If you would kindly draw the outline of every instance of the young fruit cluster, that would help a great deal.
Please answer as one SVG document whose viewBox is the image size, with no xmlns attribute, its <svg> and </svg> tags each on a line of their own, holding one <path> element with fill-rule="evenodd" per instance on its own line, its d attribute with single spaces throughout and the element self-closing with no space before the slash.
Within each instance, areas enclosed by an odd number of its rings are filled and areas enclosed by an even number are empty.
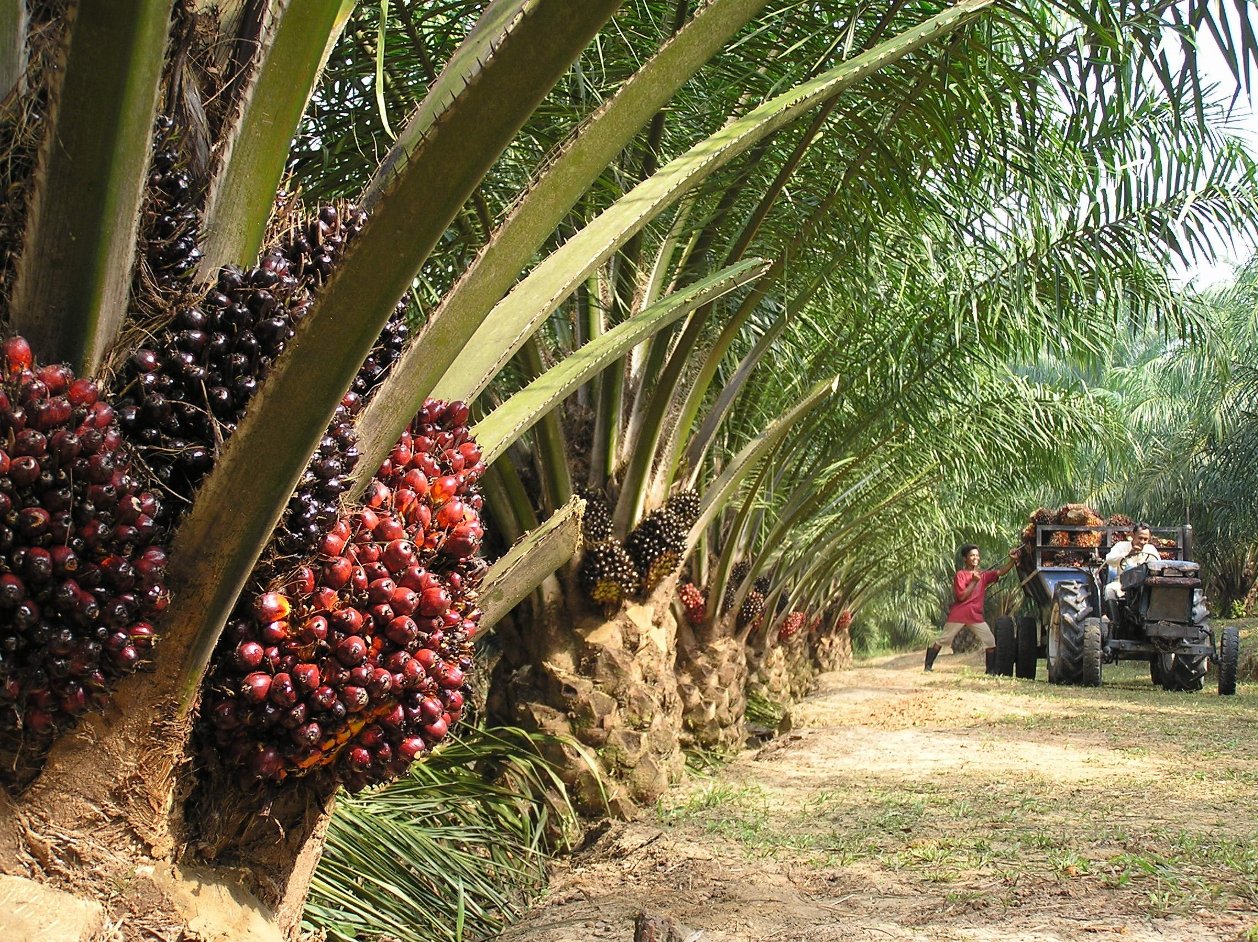
<svg viewBox="0 0 1258 942">
<path fill-rule="evenodd" d="M 614 532 L 613 519 L 610 507 L 605 497 L 592 489 L 583 488 L 578 491 L 578 496 L 587 501 L 582 521 L 582 539 L 587 544 L 599 543 L 612 539 Z"/>
<path fill-rule="evenodd" d="M 733 603 L 736 593 L 750 571 L 750 561 L 739 560 L 732 566 L 729 578 L 722 599 L 722 610 L 728 610 Z"/>
<path fill-rule="evenodd" d="M 625 540 L 625 547 L 642 577 L 641 591 L 646 594 L 679 567 L 685 555 L 689 530 L 698 519 L 701 500 L 695 491 L 682 491 L 672 497 L 661 507 L 644 517 Z"/>
<path fill-rule="evenodd" d="M 854 614 L 851 609 L 845 608 L 840 613 L 836 622 L 836 627 L 839 632 L 849 631 L 854 618 Z"/>
<path fill-rule="evenodd" d="M 476 485 L 485 469 L 478 446 L 469 437 L 467 405 L 429 401 L 384 462 L 358 510 L 341 517 L 324 536 L 317 559 L 296 569 L 287 580 L 237 609 L 224 634 L 203 699 L 205 733 L 227 763 L 248 779 L 275 780 L 325 770 L 353 791 L 398 775 L 421 753 L 443 739 L 462 715 L 472 660 L 470 641 L 480 617 L 476 592 L 486 568 L 480 556 L 482 499 Z"/>
<path fill-rule="evenodd" d="M 791 611 L 784 619 L 778 631 L 778 642 L 785 642 L 795 635 L 799 633 L 804 626 L 806 617 L 805 613 L 801 611 Z"/>
<path fill-rule="evenodd" d="M 608 539 L 585 547 L 579 572 L 580 584 L 592 601 L 606 608 L 613 608 L 631 596 L 639 587 L 641 578 L 632 560 L 618 540 Z"/>
<path fill-rule="evenodd" d="M 759 588 L 754 585 L 746 595 L 738 613 L 737 624 L 739 629 L 747 628 L 753 633 L 758 630 L 762 622 L 765 609 L 765 596 Z"/>
<path fill-rule="evenodd" d="M 704 594 L 694 583 L 683 583 L 677 591 L 688 623 L 693 626 L 697 626 L 703 623 L 706 617 L 706 599 Z"/>
<path fill-rule="evenodd" d="M 152 622 L 169 604 L 164 579 L 166 552 L 157 542 L 160 503 L 134 476 L 113 411 L 93 381 L 78 378 L 64 365 L 35 366 L 26 340 L 13 336 L 0 347 L 0 673 L 0 727 L 44 737 L 92 707 L 104 705 L 112 681 L 135 670 L 155 640 Z"/>
</svg>

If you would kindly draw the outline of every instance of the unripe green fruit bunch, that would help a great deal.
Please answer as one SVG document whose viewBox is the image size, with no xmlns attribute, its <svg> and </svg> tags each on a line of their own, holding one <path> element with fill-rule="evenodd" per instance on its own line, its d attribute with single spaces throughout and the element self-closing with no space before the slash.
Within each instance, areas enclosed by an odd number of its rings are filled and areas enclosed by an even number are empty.
<svg viewBox="0 0 1258 942">
<path fill-rule="evenodd" d="M 468 433 L 466 404 L 429 401 L 382 465 L 358 509 L 342 515 L 323 537 L 318 555 L 271 589 L 238 606 L 217 651 L 203 700 L 203 731 L 225 762 L 248 780 L 277 781 L 322 770 L 353 791 L 399 775 L 420 754 L 440 742 L 462 715 L 472 663 L 470 640 L 481 616 L 476 591 L 486 567 L 480 556 L 482 499 L 476 486 L 485 469 L 480 450 Z"/>
<path fill-rule="evenodd" d="M 159 538 L 160 501 L 139 484 L 112 410 L 93 381 L 78 378 L 64 365 L 35 366 L 28 342 L 13 336 L 0 347 L 0 584 L 0 725 L 7 747 L 31 742 L 41 750 L 57 731 L 91 708 L 105 705 L 112 682 L 133 671 L 146 657 L 155 638 L 153 623 L 170 602 L 165 583 L 166 552 Z"/>
</svg>

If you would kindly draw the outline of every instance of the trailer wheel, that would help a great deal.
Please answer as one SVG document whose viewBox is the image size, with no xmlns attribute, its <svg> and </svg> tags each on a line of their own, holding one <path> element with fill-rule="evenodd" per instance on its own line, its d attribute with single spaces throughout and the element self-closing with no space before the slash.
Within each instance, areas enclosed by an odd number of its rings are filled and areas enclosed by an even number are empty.
<svg viewBox="0 0 1258 942">
<path fill-rule="evenodd" d="M 1235 695 L 1237 674 L 1240 651 L 1240 642 L 1239 629 L 1235 626 L 1228 626 L 1223 628 L 1220 644 L 1220 653 L 1217 670 L 1218 694 L 1223 695 Z"/>
<path fill-rule="evenodd" d="M 1091 609 L 1085 587 L 1081 583 L 1067 582 L 1056 587 L 1050 618 L 1047 658 L 1050 683 L 1086 686 L 1098 686 L 1101 681 L 1101 628 L 1099 618 L 1090 617 Z"/>
<path fill-rule="evenodd" d="M 1173 655 L 1169 668 L 1164 674 L 1163 687 L 1166 691 L 1179 692 L 1190 692 L 1202 690 L 1207 667 L 1207 659 L 1203 656 L 1189 656 Z"/>
<path fill-rule="evenodd" d="M 995 674 L 1002 676 L 1012 676 L 1014 671 L 1015 651 L 1015 626 L 1013 618 L 1003 615 L 996 618 L 994 624 L 994 634 L 996 643 L 995 658 Z"/>
<path fill-rule="evenodd" d="M 1020 678 L 1034 680 L 1036 675 L 1038 656 L 1038 620 L 1033 617 L 1025 616 L 1018 619 L 1017 628 L 1016 676 Z"/>
</svg>

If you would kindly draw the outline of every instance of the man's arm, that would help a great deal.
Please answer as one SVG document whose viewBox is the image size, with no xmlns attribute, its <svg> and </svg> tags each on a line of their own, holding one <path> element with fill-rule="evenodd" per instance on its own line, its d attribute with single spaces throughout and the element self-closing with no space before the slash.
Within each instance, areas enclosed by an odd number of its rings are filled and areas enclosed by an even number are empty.
<svg viewBox="0 0 1258 942">
<path fill-rule="evenodd" d="M 1109 553 L 1105 558 L 1105 563 L 1112 568 L 1118 568 L 1123 559 L 1131 552 L 1131 541 L 1119 541 L 1113 545 Z"/>
</svg>

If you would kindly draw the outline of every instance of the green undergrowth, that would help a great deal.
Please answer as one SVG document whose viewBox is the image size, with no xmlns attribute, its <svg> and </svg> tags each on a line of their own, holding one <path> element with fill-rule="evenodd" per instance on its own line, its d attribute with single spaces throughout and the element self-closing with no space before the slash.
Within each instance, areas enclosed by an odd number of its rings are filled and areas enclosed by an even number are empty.
<svg viewBox="0 0 1258 942">
<path fill-rule="evenodd" d="M 468 730 L 463 738 L 448 742 L 399 781 L 352 796 L 342 796 L 330 825 L 326 847 L 310 888 L 303 930 L 324 933 L 331 940 L 393 939 L 397 942 L 457 942 L 493 938 L 515 918 L 542 887 L 545 864 L 552 852 L 563 850 L 574 832 L 576 818 L 563 784 L 542 756 L 541 747 L 551 739 L 512 728 Z"/>
<path fill-rule="evenodd" d="M 954 724 L 941 721 L 931 738 L 954 735 L 965 744 L 967 760 L 939 772 L 880 769 L 872 759 L 867 769 L 827 774 L 806 788 L 768 778 L 738 784 L 719 780 L 676 796 L 658 808 L 664 826 L 695 828 L 738 844 L 749 857 L 770 857 L 813 869 L 873 867 L 960 904 L 971 894 L 983 893 L 989 905 L 1016 905 L 1034 886 L 1068 895 L 1081 891 L 1114 897 L 1117 905 L 1153 916 L 1258 909 L 1258 685 L 1242 684 L 1236 697 L 1220 697 L 1211 690 L 1179 695 L 1152 688 L 1145 665 L 1109 666 L 1101 689 L 1069 688 L 963 672 L 931 684 L 946 697 L 973 691 L 975 712 L 953 714 Z M 916 730 L 888 730 L 887 735 L 919 735 Z"/>
</svg>

